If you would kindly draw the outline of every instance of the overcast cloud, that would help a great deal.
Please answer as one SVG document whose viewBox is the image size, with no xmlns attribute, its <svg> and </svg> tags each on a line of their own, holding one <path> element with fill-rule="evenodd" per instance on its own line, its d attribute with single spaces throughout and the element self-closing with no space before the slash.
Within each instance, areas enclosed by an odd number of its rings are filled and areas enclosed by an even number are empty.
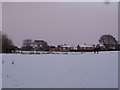
<svg viewBox="0 0 120 90">
<path fill-rule="evenodd" d="M 22 2 L 24 3 L 16 2 L 4 2 L 2 6 L 2 13 L 3 17 L 1 18 L 3 19 L 2 26 L 3 32 L 8 34 L 8 35 L 13 41 L 15 45 L 21 46 L 22 44 L 22 40 L 29 38 L 34 40 L 35 39 L 41 39 L 46 41 L 51 45 L 65 44 L 70 45 L 75 45 L 87 43 L 88 44 L 97 44 L 99 39 L 101 35 L 106 34 L 110 34 L 117 38 L 118 38 L 118 8 L 117 3 L 112 3 L 108 4 L 91 2 L 89 3 L 76 2 L 76 3 L 71 2 L 67 3 L 63 2 L 49 2 L 45 3 L 41 2 L 31 2 L 33 3 L 27 2 L 28 3 Z"/>
</svg>

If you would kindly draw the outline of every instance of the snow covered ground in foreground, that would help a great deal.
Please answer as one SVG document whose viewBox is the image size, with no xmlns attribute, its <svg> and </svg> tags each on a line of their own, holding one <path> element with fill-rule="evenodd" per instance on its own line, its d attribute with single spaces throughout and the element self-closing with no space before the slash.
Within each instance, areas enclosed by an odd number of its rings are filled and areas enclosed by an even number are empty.
<svg viewBox="0 0 120 90">
<path fill-rule="evenodd" d="M 2 89 L 2 74 L 1 76 L 2 72 L 2 64 L 1 62 L 0 64 L 0 68 L 1 66 L 0 71 L 0 89 Z M 2 55 L 0 53 L 0 61 L 2 62 Z"/>
<path fill-rule="evenodd" d="M 2 55 L 2 61 L 3 59 L 2 66 L 2 88 L 117 88 L 118 86 L 118 53 L 116 52 L 102 52 L 98 54 L 88 53 L 81 54 L 77 54 L 71 55 L 73 54 L 63 55 L 65 54 L 57 55 L 50 54 L 36 55 L 30 55 L 12 54 Z"/>
</svg>

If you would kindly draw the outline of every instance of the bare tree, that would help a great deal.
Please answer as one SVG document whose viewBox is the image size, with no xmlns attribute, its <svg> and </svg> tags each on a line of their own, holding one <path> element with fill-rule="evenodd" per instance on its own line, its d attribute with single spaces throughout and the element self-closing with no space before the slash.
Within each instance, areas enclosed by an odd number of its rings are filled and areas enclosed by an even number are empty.
<svg viewBox="0 0 120 90">
<path fill-rule="evenodd" d="M 33 48 L 33 41 L 30 39 L 26 39 L 24 40 L 23 41 L 22 50 L 31 51 Z"/>
<path fill-rule="evenodd" d="M 118 42 L 117 41 L 113 36 L 108 34 L 109 35 L 103 35 L 100 37 L 99 42 L 100 44 L 105 46 L 106 49 L 110 49 L 112 47 L 117 46 Z"/>
<path fill-rule="evenodd" d="M 6 34 L 2 34 L 2 52 L 5 53 L 13 53 L 11 52 L 17 48 L 13 43 L 11 39 L 10 40 Z"/>
<path fill-rule="evenodd" d="M 36 50 L 40 50 L 44 51 L 49 50 L 49 47 L 47 42 L 43 40 L 34 40 L 34 46 Z"/>
</svg>

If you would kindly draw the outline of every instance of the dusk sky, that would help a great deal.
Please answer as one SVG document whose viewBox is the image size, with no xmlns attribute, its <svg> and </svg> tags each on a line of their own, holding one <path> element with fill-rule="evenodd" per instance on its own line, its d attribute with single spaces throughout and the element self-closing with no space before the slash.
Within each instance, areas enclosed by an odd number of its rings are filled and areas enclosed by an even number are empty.
<svg viewBox="0 0 120 90">
<path fill-rule="evenodd" d="M 22 2 L 24 3 L 18 2 L 4 2 L 2 5 L 2 28 L 3 32 L 7 34 L 13 41 L 14 45 L 21 46 L 24 39 L 33 39 L 31 40 L 39 39 L 47 41 L 50 45 L 56 45 L 63 44 L 72 45 L 85 44 L 83 43 L 90 44 L 97 44 L 99 39 L 101 35 L 105 34 L 109 34 L 113 35 L 117 40 L 118 36 L 118 8 L 117 3 L 112 3 L 108 4 L 97 2 L 70 2 L 64 3 L 66 2 L 30 2 Z"/>
</svg>

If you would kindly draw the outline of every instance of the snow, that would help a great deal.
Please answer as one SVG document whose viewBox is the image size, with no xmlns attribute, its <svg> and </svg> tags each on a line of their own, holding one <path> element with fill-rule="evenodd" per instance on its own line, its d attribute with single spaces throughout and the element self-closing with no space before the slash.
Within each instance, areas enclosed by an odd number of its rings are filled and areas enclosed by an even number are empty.
<svg viewBox="0 0 120 90">
<path fill-rule="evenodd" d="M 23 54 L 25 55 L 19 54 L 6 54 L 2 55 L 2 60 L 4 60 L 3 64 L 2 65 L 2 87 L 5 88 L 118 88 L 118 52 L 101 52 L 98 54 L 94 54 L 90 52 L 88 53 L 82 53 L 84 54 L 79 53 L 59 54 L 47 54 L 35 55 L 31 55 Z"/>
<path fill-rule="evenodd" d="M 2 89 L 2 75 L 0 75 L 0 89 Z M 0 63 L 0 73 L 2 73 L 2 63 Z M 2 55 L 0 53 L 0 62 L 2 62 Z"/>
</svg>

